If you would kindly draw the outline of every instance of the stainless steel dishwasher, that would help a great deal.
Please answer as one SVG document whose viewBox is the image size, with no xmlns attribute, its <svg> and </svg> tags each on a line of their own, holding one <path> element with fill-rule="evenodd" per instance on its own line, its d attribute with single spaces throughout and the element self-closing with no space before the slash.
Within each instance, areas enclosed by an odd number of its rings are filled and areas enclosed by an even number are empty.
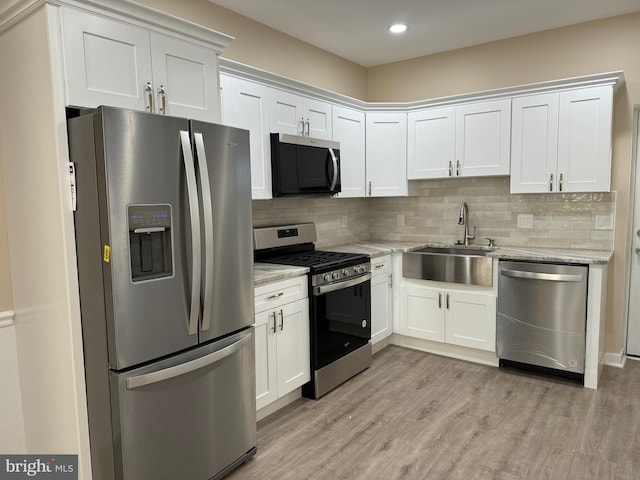
<svg viewBox="0 0 640 480">
<path fill-rule="evenodd" d="M 586 312 L 588 267 L 579 265 L 566 265 L 509 261 L 500 261 L 498 269 L 497 336 L 497 353 L 501 366 L 515 362 L 521 366 L 534 366 L 552 369 L 575 376 L 583 375 L 585 362 Z"/>
</svg>

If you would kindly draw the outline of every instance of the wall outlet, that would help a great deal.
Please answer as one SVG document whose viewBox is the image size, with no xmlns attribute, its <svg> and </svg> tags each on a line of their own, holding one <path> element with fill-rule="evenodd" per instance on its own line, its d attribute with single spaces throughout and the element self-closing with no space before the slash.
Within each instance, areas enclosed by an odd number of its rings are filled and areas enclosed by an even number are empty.
<svg viewBox="0 0 640 480">
<path fill-rule="evenodd" d="M 405 215 L 403 214 L 398 214 L 397 217 L 397 225 L 400 226 L 404 226 L 405 224 Z"/>
<path fill-rule="evenodd" d="M 518 214 L 517 217 L 517 228 L 529 228 L 529 229 L 533 227 L 533 215 L 531 214 Z"/>
<path fill-rule="evenodd" d="M 347 217 L 346 215 L 342 215 L 341 219 L 341 223 L 342 227 L 347 227 L 348 221 Z"/>
<path fill-rule="evenodd" d="M 596 214 L 595 217 L 595 230 L 613 230 L 614 224 L 614 218 L 613 214 Z"/>
</svg>

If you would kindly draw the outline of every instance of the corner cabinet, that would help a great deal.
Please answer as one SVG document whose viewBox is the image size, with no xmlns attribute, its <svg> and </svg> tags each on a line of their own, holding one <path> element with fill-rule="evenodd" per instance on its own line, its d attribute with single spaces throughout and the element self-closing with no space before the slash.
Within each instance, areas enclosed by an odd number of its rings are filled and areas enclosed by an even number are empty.
<svg viewBox="0 0 640 480">
<path fill-rule="evenodd" d="M 437 178 L 509 175 L 511 112 L 511 99 L 503 99 L 455 106 L 427 109 L 408 113 L 408 138 L 407 175 L 408 179 L 426 179 Z"/>
<path fill-rule="evenodd" d="M 92 108 L 102 105 L 107 105 L 214 122 L 220 120 L 220 106 L 218 88 L 218 51 L 204 46 L 117 20 L 104 17 L 71 8 L 62 8 L 62 28 L 67 104 L 79 107 Z"/>
<path fill-rule="evenodd" d="M 408 196 L 408 187 L 406 166 L 407 158 L 407 113 L 381 113 L 375 112 L 366 114 L 366 182 L 367 196 L 374 197 L 397 196 Z"/>
<path fill-rule="evenodd" d="M 304 276 L 259 286 L 255 288 L 255 350 L 256 372 L 256 406 L 258 410 L 300 387 L 310 380 L 309 302 L 307 296 L 307 278 Z"/>
<path fill-rule="evenodd" d="M 603 192 L 610 191 L 611 150 L 613 87 L 608 85 L 513 98 L 511 193 L 582 192 Z"/>
</svg>

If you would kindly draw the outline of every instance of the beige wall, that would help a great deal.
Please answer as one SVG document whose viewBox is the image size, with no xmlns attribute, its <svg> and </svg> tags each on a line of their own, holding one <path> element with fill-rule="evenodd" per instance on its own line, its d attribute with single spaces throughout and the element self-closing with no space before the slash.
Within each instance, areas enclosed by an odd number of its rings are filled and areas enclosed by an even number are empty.
<svg viewBox="0 0 640 480">
<path fill-rule="evenodd" d="M 625 316 L 624 293 L 625 269 L 627 262 L 626 241 L 628 233 L 629 179 L 632 139 L 631 135 L 633 104 L 640 104 L 640 57 L 637 52 L 640 41 L 640 14 L 632 14 L 539 33 L 377 67 L 369 69 L 368 101 L 406 101 L 444 96 L 616 70 L 624 70 L 625 83 L 615 95 L 612 170 L 612 190 L 617 191 L 616 228 L 614 242 L 615 252 L 610 274 L 606 350 L 615 354 L 624 348 Z"/>
<path fill-rule="evenodd" d="M 7 235 L 7 229 L 4 192 L 4 184 L 2 162 L 2 148 L 1 143 L 2 139 L 0 137 L 0 312 L 13 309 L 11 283 L 9 261 L 9 253 Z"/>
<path fill-rule="evenodd" d="M 226 58 L 259 68 L 315 86 L 360 99 L 365 99 L 367 86 L 367 70 L 363 67 L 304 42 L 258 23 L 205 0 L 189 0 L 185 1 L 165 0 L 134 0 L 146 5 L 192 21 L 236 38 L 222 54 Z"/>
</svg>

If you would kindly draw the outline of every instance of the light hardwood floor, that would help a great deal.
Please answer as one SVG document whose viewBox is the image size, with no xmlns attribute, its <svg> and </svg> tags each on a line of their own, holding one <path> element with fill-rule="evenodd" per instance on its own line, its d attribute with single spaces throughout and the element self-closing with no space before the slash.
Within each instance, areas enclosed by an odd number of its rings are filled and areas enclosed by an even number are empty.
<svg viewBox="0 0 640 480">
<path fill-rule="evenodd" d="M 287 480 L 500 479 L 504 480 L 525 479 L 621 479 L 640 479 L 640 362 L 628 361 L 624 369 L 606 367 L 598 391 L 585 389 L 575 383 L 480 365 L 391 346 L 375 355 L 372 367 L 317 401 L 301 399 L 261 422 L 258 429 L 258 452 L 254 458 L 229 476 L 227 480 Z"/>
</svg>

